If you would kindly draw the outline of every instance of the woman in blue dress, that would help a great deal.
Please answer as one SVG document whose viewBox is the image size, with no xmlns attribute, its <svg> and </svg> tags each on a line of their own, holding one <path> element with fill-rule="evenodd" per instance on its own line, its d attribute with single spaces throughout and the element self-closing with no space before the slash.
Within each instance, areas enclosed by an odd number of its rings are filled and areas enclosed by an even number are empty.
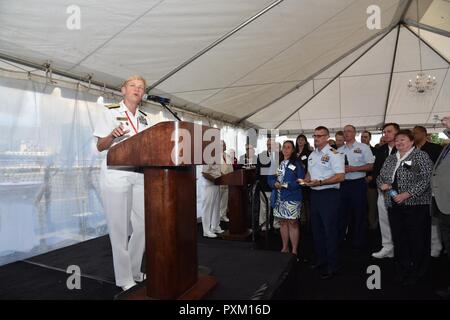
<svg viewBox="0 0 450 320">
<path fill-rule="evenodd" d="M 302 199 L 301 187 L 297 180 L 304 178 L 305 173 L 302 164 L 298 161 L 293 141 L 288 140 L 283 143 L 282 150 L 283 157 L 281 158 L 277 174 L 268 177 L 268 181 L 269 185 L 272 189 L 271 202 L 274 217 L 280 221 L 280 230 L 282 241 L 282 248 L 281 252 L 289 252 L 289 239 L 291 243 L 291 253 L 297 255 L 299 239 L 299 225 L 300 211 Z"/>
</svg>

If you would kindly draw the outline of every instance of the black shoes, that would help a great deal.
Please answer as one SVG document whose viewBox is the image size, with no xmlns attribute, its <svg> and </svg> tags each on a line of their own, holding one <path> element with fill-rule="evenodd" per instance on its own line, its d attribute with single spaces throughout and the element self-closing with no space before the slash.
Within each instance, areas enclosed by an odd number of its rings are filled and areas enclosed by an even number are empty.
<svg viewBox="0 0 450 320">
<path fill-rule="evenodd" d="M 321 279 L 324 280 L 330 279 L 334 277 L 337 274 L 334 272 L 326 272 L 321 274 Z"/>
<path fill-rule="evenodd" d="M 439 290 L 435 292 L 441 299 L 450 300 L 450 287 L 447 288 L 442 290 Z"/>
<path fill-rule="evenodd" d="M 318 270 L 324 267 L 326 265 L 317 263 L 312 265 L 311 265 L 308 267 L 312 270 Z"/>
</svg>

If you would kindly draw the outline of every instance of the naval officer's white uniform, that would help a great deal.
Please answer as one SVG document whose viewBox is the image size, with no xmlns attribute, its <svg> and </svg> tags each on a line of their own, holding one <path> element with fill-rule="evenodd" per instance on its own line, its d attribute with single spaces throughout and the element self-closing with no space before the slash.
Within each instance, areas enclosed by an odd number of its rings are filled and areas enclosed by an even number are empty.
<svg viewBox="0 0 450 320">
<path fill-rule="evenodd" d="M 136 281 L 142 280 L 141 265 L 145 247 L 144 196 L 144 178 L 142 173 L 135 172 L 134 167 L 107 167 L 106 156 L 101 166 L 100 181 L 100 187 L 112 248 L 116 285 L 122 287 L 132 285 Z M 138 108 L 133 116 L 122 100 L 120 104 L 112 105 L 104 109 L 97 122 L 93 135 L 100 138 L 106 137 L 117 127 L 121 124 L 125 130 L 131 130 L 126 134 L 114 140 L 112 146 L 148 128 L 152 125 L 146 114 Z M 128 234 L 132 235 L 128 242 Z M 131 231 L 129 227 L 131 222 Z"/>
</svg>

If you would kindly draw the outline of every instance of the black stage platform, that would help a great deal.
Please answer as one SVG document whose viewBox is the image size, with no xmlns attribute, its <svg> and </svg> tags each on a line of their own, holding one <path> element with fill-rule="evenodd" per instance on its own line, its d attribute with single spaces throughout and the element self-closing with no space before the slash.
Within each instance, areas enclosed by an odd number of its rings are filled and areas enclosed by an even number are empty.
<svg viewBox="0 0 450 320">
<path fill-rule="evenodd" d="M 122 290 L 114 285 L 114 278 L 111 248 L 108 235 L 60 249 L 22 261 L 13 263 L 0 267 L 0 299 L 111 299 Z M 217 287 L 208 295 L 206 299 L 239 299 L 270 299 L 277 295 L 282 288 L 282 284 L 295 264 L 295 260 L 292 255 L 288 255 L 273 251 L 254 250 L 251 242 L 238 242 L 200 238 L 198 244 L 199 265 L 210 268 L 218 283 Z M 71 275 L 65 272 L 70 265 L 76 265 L 81 268 L 81 290 L 68 290 L 66 283 L 67 279 Z"/>
<path fill-rule="evenodd" d="M 393 259 L 376 260 L 370 257 L 371 252 L 379 250 L 381 241 L 379 230 L 369 232 L 369 247 L 363 252 L 353 252 L 350 243 L 345 243 L 340 251 L 340 272 L 335 278 L 322 280 L 318 271 L 309 269 L 313 259 L 312 235 L 307 228 L 302 227 L 300 251 L 301 256 L 310 262 L 296 262 L 292 255 L 280 253 L 281 245 L 279 233 L 269 233 L 267 240 L 260 236 L 256 238 L 256 248 L 251 242 L 229 241 L 201 237 L 201 224 L 198 233 L 198 244 L 199 264 L 211 268 L 218 281 L 218 285 L 207 298 L 211 300 L 246 300 L 250 299 L 299 300 L 421 300 L 440 299 L 434 292 L 449 285 L 450 263 L 445 254 L 432 259 L 429 274 L 422 282 L 413 287 L 404 287 L 394 282 L 394 266 Z M 111 249 L 108 237 L 104 236 L 28 259 L 0 267 L 0 299 L 113 299 L 121 290 L 114 285 Z M 79 265 L 82 273 L 81 290 L 68 290 L 65 283 L 70 275 L 65 272 L 69 265 Z M 381 273 L 381 290 L 370 290 L 367 286 L 368 273 L 367 268 L 372 265 L 379 266 Z"/>
</svg>

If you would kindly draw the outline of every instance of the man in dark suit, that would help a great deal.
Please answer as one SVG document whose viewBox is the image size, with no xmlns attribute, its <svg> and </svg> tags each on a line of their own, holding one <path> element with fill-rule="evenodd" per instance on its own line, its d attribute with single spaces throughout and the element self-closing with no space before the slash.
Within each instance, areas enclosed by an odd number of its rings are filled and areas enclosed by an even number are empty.
<svg viewBox="0 0 450 320">
<path fill-rule="evenodd" d="M 433 143 L 428 142 L 427 139 L 427 131 L 425 127 L 421 126 L 415 126 L 413 130 L 413 133 L 415 142 L 415 146 L 428 154 L 433 163 L 436 163 L 437 160 L 440 154 L 441 154 L 442 148 L 440 145 Z"/>
<path fill-rule="evenodd" d="M 414 137 L 415 143 L 416 148 L 420 149 L 428 154 L 434 165 L 441 154 L 442 148 L 440 145 L 433 143 L 427 141 L 427 131 L 425 127 L 421 126 L 415 126 L 413 130 Z M 440 253 L 442 249 L 442 245 L 440 237 L 440 231 L 438 225 L 437 217 L 432 217 L 431 238 L 431 256 L 436 258 L 439 257 Z"/>
<path fill-rule="evenodd" d="M 431 180 L 432 196 L 431 209 L 432 215 L 437 217 L 439 221 L 439 226 L 441 231 L 444 244 L 446 248 L 448 256 L 450 260 L 450 178 L 450 143 L 443 150 L 437 160 L 433 171 Z M 447 127 L 444 132 L 450 139 L 450 117 L 446 117 L 441 122 Z M 438 291 L 437 294 L 443 298 L 450 299 L 450 285 L 444 290 Z"/>
<path fill-rule="evenodd" d="M 377 204 L 382 242 L 382 246 L 381 250 L 372 254 L 372 257 L 379 259 L 388 257 L 391 258 L 394 254 L 392 238 L 386 205 L 384 199 L 383 192 L 379 191 Z M 387 157 L 396 152 L 395 145 L 395 136 L 400 129 L 399 125 L 396 123 L 386 123 L 383 127 L 383 138 L 386 143 L 380 147 L 379 147 L 377 151 L 372 173 L 373 181 L 377 181 L 376 180 Z"/>
</svg>

